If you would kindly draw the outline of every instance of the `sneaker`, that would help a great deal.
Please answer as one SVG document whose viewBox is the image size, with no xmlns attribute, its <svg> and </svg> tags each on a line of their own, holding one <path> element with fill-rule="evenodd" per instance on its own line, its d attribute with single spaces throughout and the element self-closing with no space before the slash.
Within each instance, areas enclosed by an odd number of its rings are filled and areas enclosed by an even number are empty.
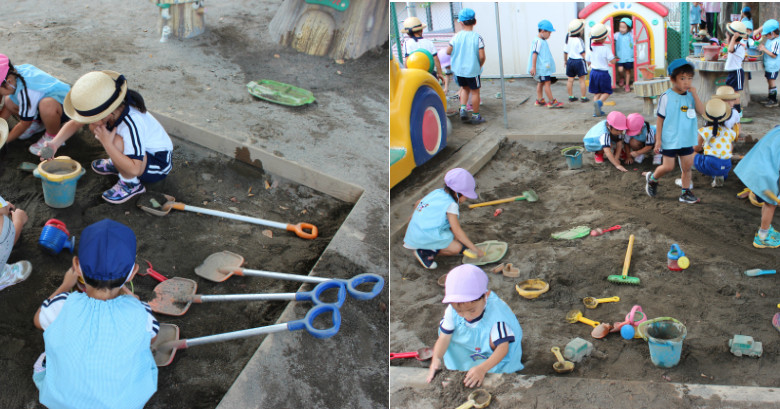
<svg viewBox="0 0 780 409">
<path fill-rule="evenodd" d="M 40 153 L 40 151 L 43 146 L 45 142 L 50 142 L 54 139 L 53 137 L 49 137 L 44 134 L 37 142 L 31 145 L 28 149 L 31 154 L 38 156 Z"/>
<path fill-rule="evenodd" d="M 31 124 L 26 131 L 21 134 L 18 139 L 21 140 L 26 140 L 30 138 L 34 135 L 45 130 L 45 125 L 39 120 L 34 120 Z"/>
<path fill-rule="evenodd" d="M 653 160 L 652 164 L 655 165 L 661 165 L 663 161 L 663 155 L 661 154 L 656 154 L 653 156 Z"/>
<path fill-rule="evenodd" d="M 133 197 L 146 191 L 144 186 L 140 183 L 126 183 L 120 179 L 112 188 L 102 193 L 102 197 L 110 203 L 117 204 L 123 203 Z"/>
<path fill-rule="evenodd" d="M 769 236 L 778 240 L 780 240 L 780 232 L 776 231 L 773 227 L 774 226 L 770 226 L 769 232 L 768 234 Z"/>
<path fill-rule="evenodd" d="M 681 195 L 680 194 L 679 200 L 680 202 L 687 203 L 691 204 L 700 202 L 700 199 L 695 196 L 690 189 L 685 189 Z"/>
<path fill-rule="evenodd" d="M 463 108 L 461 108 L 459 112 L 460 117 L 461 121 L 467 121 L 469 120 L 469 116 L 467 110 Z"/>
<path fill-rule="evenodd" d="M 677 178 L 676 180 L 675 178 L 675 185 L 681 188 L 683 187 L 682 184 L 682 180 L 681 178 Z M 689 189 L 693 189 L 693 182 L 691 181 L 689 188 Z"/>
<path fill-rule="evenodd" d="M 765 239 L 760 239 L 758 233 L 755 234 L 753 242 L 753 246 L 757 248 L 776 248 L 780 247 L 780 240 L 777 236 L 773 236 L 769 233 Z"/>
<path fill-rule="evenodd" d="M 553 101 L 545 105 L 548 108 L 563 108 L 564 106 L 564 104 L 554 99 Z"/>
<path fill-rule="evenodd" d="M 115 167 L 110 159 L 99 159 L 91 162 L 91 167 L 94 172 L 100 175 L 118 175 L 118 171 Z"/>
<path fill-rule="evenodd" d="M 0 290 L 23 281 L 29 277 L 32 271 L 32 264 L 28 261 L 24 260 L 13 264 L 6 264 L 3 268 L 0 274 Z"/>
<path fill-rule="evenodd" d="M 716 188 L 718 187 L 722 187 L 724 186 L 725 178 L 722 176 L 715 176 L 713 179 L 712 183 L 712 187 Z"/>
<path fill-rule="evenodd" d="M 536 100 L 534 104 L 536 106 L 546 106 L 546 103 L 544 98 L 540 100 Z"/>
<path fill-rule="evenodd" d="M 646 183 L 645 190 L 649 197 L 655 197 L 657 193 L 657 189 L 658 183 L 657 181 L 651 181 L 652 172 L 648 172 L 646 175 Z"/>
<path fill-rule="evenodd" d="M 577 100 L 577 98 L 573 96 L 569 96 L 568 98 L 569 102 L 573 102 Z"/>
<path fill-rule="evenodd" d="M 778 106 L 778 101 L 776 100 L 771 100 L 764 104 L 764 106 L 769 107 L 773 107 Z"/>
<path fill-rule="evenodd" d="M 594 158 L 595 163 L 602 163 L 604 162 L 603 153 L 604 152 L 596 152 Z"/>
<path fill-rule="evenodd" d="M 437 269 L 437 263 L 433 260 L 437 252 L 429 250 L 422 249 L 418 249 L 414 251 L 416 259 L 422 264 L 424 268 L 429 269 Z"/>
<path fill-rule="evenodd" d="M 596 117 L 605 116 L 605 113 L 602 111 L 601 106 L 603 105 L 602 101 L 594 101 L 594 112 L 593 116 Z"/>
<path fill-rule="evenodd" d="M 627 93 L 629 93 L 631 90 L 629 85 L 625 85 L 624 90 Z"/>
<path fill-rule="evenodd" d="M 580 102 L 584 103 L 590 101 L 589 98 L 585 97 L 581 97 L 580 100 Z"/>
<path fill-rule="evenodd" d="M 487 121 L 481 115 L 477 114 L 472 116 L 470 120 L 470 124 L 475 125 L 483 123 Z"/>
</svg>

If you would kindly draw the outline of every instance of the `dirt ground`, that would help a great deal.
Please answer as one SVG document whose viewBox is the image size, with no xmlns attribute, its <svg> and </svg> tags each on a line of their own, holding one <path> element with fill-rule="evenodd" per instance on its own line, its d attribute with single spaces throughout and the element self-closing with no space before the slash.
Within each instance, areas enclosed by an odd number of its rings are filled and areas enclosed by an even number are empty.
<svg viewBox="0 0 780 409">
<path fill-rule="evenodd" d="M 199 294 L 223 294 L 295 292 L 300 283 L 268 279 L 236 277 L 221 283 L 213 283 L 195 276 L 194 270 L 210 253 L 229 250 L 245 256 L 245 267 L 305 275 L 309 272 L 351 208 L 349 204 L 267 174 L 256 168 L 175 138 L 174 162 L 177 168 L 165 181 L 149 186 L 150 190 L 171 194 L 178 200 L 192 205 L 281 221 L 315 223 L 320 231 L 316 240 L 302 240 L 291 233 L 272 228 L 271 239 L 262 233 L 266 227 L 187 212 L 174 212 L 162 217 L 152 216 L 137 208 L 134 199 L 118 206 L 109 204 L 98 195 L 115 183 L 114 177 L 97 175 L 89 169 L 78 182 L 75 203 L 67 209 L 52 209 L 44 203 L 41 182 L 30 173 L 16 169 L 19 163 L 33 159 L 25 148 L 31 141 L 15 142 L 3 149 L 1 185 L 15 187 L 5 192 L 4 197 L 28 213 L 30 218 L 8 261 L 31 260 L 35 269 L 28 280 L 4 290 L 0 302 L 6 318 L 1 325 L 3 349 L 1 359 L 5 364 L 1 383 L 16 393 L 3 395 L 2 407 L 32 407 L 37 400 L 37 390 L 31 380 L 31 364 L 44 348 L 42 333 L 31 325 L 32 316 L 42 301 L 59 286 L 72 257 L 66 250 L 57 255 L 49 255 L 37 242 L 44 224 L 50 217 L 66 222 L 68 230 L 78 238 L 84 227 L 103 218 L 111 218 L 133 227 L 138 239 L 138 263 L 145 269 L 145 260 L 152 262 L 154 269 L 167 277 L 183 277 L 197 280 Z M 208 408 L 216 405 L 262 340 L 255 338 L 202 346 L 177 354 L 173 364 L 159 370 L 159 388 L 147 407 L 153 408 L 178 407 Z M 157 316 L 159 321 L 179 325 L 184 338 L 273 324 L 285 306 L 285 302 L 235 302 L 195 305 L 182 317 Z M 91 160 L 103 156 L 102 147 L 89 135 L 84 132 L 61 149 L 60 154 L 68 154 L 88 168 Z M 153 298 L 154 278 L 137 276 L 134 280 L 135 291 L 143 301 Z M 265 190 L 264 181 L 275 187 Z M 254 196 L 247 196 L 251 185 Z"/>
<path fill-rule="evenodd" d="M 586 154 L 582 170 L 569 170 L 559 150 L 573 143 L 505 141 L 492 159 L 475 175 L 481 202 L 522 194 L 523 190 L 534 189 L 541 199 L 535 204 L 523 201 L 472 209 L 462 206 L 460 220 L 465 231 L 473 241 L 500 240 L 508 243 L 508 250 L 501 262 L 511 262 L 520 269 L 520 278 L 512 279 L 490 273 L 490 287 L 515 311 L 523 330 L 523 375 L 554 376 L 552 346 L 564 347 L 572 338 L 581 337 L 593 343 L 598 353 L 577 365 L 572 377 L 635 381 L 695 383 L 722 385 L 774 386 L 780 379 L 773 368 L 777 365 L 777 332 L 770 324 L 780 293 L 773 284 L 775 276 L 747 277 L 742 272 L 752 268 L 775 269 L 777 261 L 777 250 L 753 248 L 751 242 L 760 221 L 760 209 L 735 196 L 743 187 L 733 173 L 722 188 L 711 188 L 711 179 L 694 171 L 694 191 L 703 201 L 692 206 L 677 202 L 680 191 L 673 183 L 680 170 L 663 177 L 656 199 L 645 195 L 643 172 L 655 168 L 648 162 L 628 166 L 629 172 L 621 174 L 610 163 L 595 165 L 592 154 Z M 424 270 L 409 251 L 402 248 L 403 233 L 391 241 L 391 270 L 392 298 L 390 347 L 393 352 L 410 351 L 436 343 L 437 325 L 444 312 L 443 289 L 435 283 L 440 276 L 461 263 L 461 257 L 439 257 L 437 270 Z M 481 132 L 553 135 L 583 133 L 597 120 L 589 115 L 592 105 L 575 103 L 558 112 L 533 107 L 533 96 L 524 104 L 519 103 L 534 90 L 529 80 L 515 80 L 515 90 L 507 105 L 511 108 L 510 131 L 503 128 L 500 99 L 486 99 L 483 109 L 496 121 L 485 128 L 456 124 L 452 142 L 454 151 Z M 600 340 L 590 337 L 591 327 L 581 323 L 569 324 L 565 319 L 567 311 L 579 308 L 588 319 L 607 322 L 621 322 L 634 304 L 639 304 L 650 318 L 670 316 L 682 321 L 688 330 L 679 366 L 663 370 L 652 365 L 646 341 L 622 339 L 617 333 Z M 401 407 L 423 396 L 446 405 L 463 403 L 467 394 L 460 386 L 441 387 L 438 382 L 426 390 L 404 390 L 391 397 L 391 407 Z M 735 334 L 749 335 L 763 344 L 764 352 L 760 359 L 732 356 L 727 343 Z M 745 127 L 747 135 L 762 136 L 776 120 L 776 111 L 753 103 L 746 112 L 755 122 Z M 620 224 L 623 229 L 600 236 L 567 241 L 553 240 L 550 234 L 581 225 L 597 228 Z M 394 199 L 415 192 L 414 188 L 446 169 L 446 156 L 392 191 Z M 640 286 L 619 285 L 608 282 L 606 276 L 621 273 L 630 233 L 636 235 L 629 275 L 641 278 Z M 550 290 L 533 301 L 519 297 L 513 285 L 528 278 L 540 278 L 550 283 Z M 666 254 L 672 243 L 678 243 L 691 261 L 691 267 L 683 272 L 668 271 Z M 630 94 L 616 93 L 613 100 L 624 113 L 641 111 L 641 100 Z M 494 391 L 495 407 L 517 407 L 510 388 Z M 600 305 L 597 309 L 586 309 L 581 300 L 588 296 L 600 298 L 618 296 L 622 301 Z M 553 391 L 562 403 L 583 397 L 583 391 Z M 390 364 L 427 368 L 428 362 L 394 360 Z M 493 95 L 501 89 L 495 82 L 483 88 L 483 95 Z M 746 153 L 752 143 L 738 144 L 737 153 Z M 754 99 L 763 97 L 763 88 L 754 85 Z M 553 87 L 556 96 L 566 96 L 560 84 Z M 437 379 L 460 375 L 444 371 Z M 504 210 L 498 217 L 492 216 L 496 207 Z M 533 392 L 538 397 L 553 390 Z M 482 266 L 488 271 L 498 263 Z M 587 393 L 610 393 L 596 390 Z"/>
</svg>

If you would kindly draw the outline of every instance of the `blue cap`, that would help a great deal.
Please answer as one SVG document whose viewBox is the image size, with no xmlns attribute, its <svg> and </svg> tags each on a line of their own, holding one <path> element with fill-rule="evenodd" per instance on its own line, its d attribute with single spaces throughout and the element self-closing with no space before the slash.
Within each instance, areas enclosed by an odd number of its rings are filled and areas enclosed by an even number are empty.
<svg viewBox="0 0 780 409">
<path fill-rule="evenodd" d="M 627 17 L 625 17 L 621 19 L 620 22 L 625 23 L 628 27 L 629 29 L 632 28 L 632 24 L 633 24 L 631 19 Z"/>
<path fill-rule="evenodd" d="M 746 6 L 742 9 L 742 13 L 751 12 L 751 8 Z"/>
<path fill-rule="evenodd" d="M 746 27 L 749 30 L 753 30 L 753 25 L 752 21 L 748 20 L 746 20 L 742 22 Z"/>
<path fill-rule="evenodd" d="M 136 255 L 136 236 L 130 228 L 118 222 L 108 219 L 104 219 L 86 227 L 82 232 L 78 250 L 79 262 L 83 275 L 88 278 L 103 281 L 109 281 L 121 278 L 127 278 L 134 267 Z"/>
<path fill-rule="evenodd" d="M 555 30 L 551 22 L 547 20 L 543 20 L 538 23 L 538 29 L 546 30 L 547 31 L 554 32 Z"/>
<path fill-rule="evenodd" d="M 780 25 L 777 20 L 772 19 L 768 19 L 764 24 L 762 30 L 761 35 L 766 35 L 780 28 Z"/>
<path fill-rule="evenodd" d="M 462 22 L 475 19 L 475 11 L 469 8 L 465 8 L 460 11 L 458 15 L 458 22 Z"/>
<path fill-rule="evenodd" d="M 685 65 L 689 65 L 693 67 L 685 58 L 680 58 L 675 60 L 670 63 L 667 69 L 668 75 L 671 76 L 674 71 L 679 68 Z"/>
</svg>

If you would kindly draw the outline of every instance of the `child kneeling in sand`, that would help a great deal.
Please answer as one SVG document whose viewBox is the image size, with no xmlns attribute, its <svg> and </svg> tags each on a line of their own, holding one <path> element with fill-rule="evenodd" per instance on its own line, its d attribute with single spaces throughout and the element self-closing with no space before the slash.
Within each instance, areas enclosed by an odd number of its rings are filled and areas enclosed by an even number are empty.
<svg viewBox="0 0 780 409">
<path fill-rule="evenodd" d="M 731 107 L 721 99 L 714 98 L 707 102 L 703 116 L 706 122 L 704 127 L 698 129 L 698 146 L 694 146 L 694 166 L 702 174 L 713 177 L 712 187 L 722 187 L 726 178 L 732 167 L 731 157 L 733 156 L 733 144 L 736 138 L 736 133 L 732 130 L 727 128 L 724 124 L 729 118 L 732 112 Z M 677 178 L 675 182 L 678 186 L 682 186 L 682 180 Z M 689 188 L 693 189 L 692 182 Z"/>
<path fill-rule="evenodd" d="M 28 261 L 20 261 L 10 265 L 6 263 L 12 251 L 13 247 L 19 238 L 23 227 L 28 222 L 28 217 L 25 211 L 20 209 L 16 209 L 14 205 L 7 202 L 4 198 L 0 197 L 0 290 L 23 281 L 28 278 L 32 271 L 32 264 Z M 0 118 L 0 147 L 2 147 L 7 139 L 9 132 L 7 123 L 4 119 Z"/>
<path fill-rule="evenodd" d="M 158 372 L 150 347 L 159 330 L 159 326 L 148 305 L 131 296 L 121 294 L 124 283 L 132 279 L 139 267 L 136 263 L 136 236 L 130 228 L 113 220 L 104 219 L 85 228 L 81 235 L 78 252 L 60 287 L 44 302 L 34 316 L 34 326 L 44 330 L 45 351 L 35 364 L 33 379 L 40 392 L 39 399 L 42 404 L 50 408 L 142 408 L 157 389 Z M 86 292 L 70 292 L 80 275 L 86 283 Z"/>
<path fill-rule="evenodd" d="M 780 232 L 776 231 L 771 225 L 778 202 L 774 200 L 780 193 L 780 145 L 780 127 L 775 127 L 757 142 L 734 169 L 735 173 L 746 186 L 756 194 L 758 203 L 762 203 L 760 227 L 753 240 L 753 246 L 757 248 L 780 248 Z M 775 196 L 773 199 L 766 191 Z"/>
<path fill-rule="evenodd" d="M 612 111 L 607 115 L 607 119 L 601 121 L 592 127 L 586 134 L 583 139 L 585 149 L 591 152 L 595 152 L 595 163 L 603 163 L 605 157 L 619 170 L 623 172 L 628 172 L 621 164 L 619 160 L 619 156 L 623 149 L 624 140 L 623 137 L 627 127 L 626 119 L 625 115 L 618 111 Z"/>
<path fill-rule="evenodd" d="M 428 375 L 427 382 L 431 382 L 443 363 L 450 370 L 468 371 L 464 379 L 465 387 L 481 386 L 486 373 L 511 373 L 524 369 L 521 362 L 522 350 L 521 344 L 522 330 L 518 321 L 511 308 L 494 293 L 488 290 L 488 277 L 481 268 L 467 263 L 451 269 L 447 276 L 443 303 L 449 303 L 439 327 L 439 337 L 435 345 Z"/>
<path fill-rule="evenodd" d="M 628 150 L 628 156 L 626 160 L 626 164 L 637 163 L 641 163 L 647 154 L 653 150 L 655 142 L 655 125 L 650 125 L 640 113 L 632 113 L 627 116 L 627 128 L 625 140 Z M 653 157 L 653 164 L 657 165 L 661 164 L 661 155 L 659 154 Z"/>
<path fill-rule="evenodd" d="M 476 199 L 475 180 L 469 172 L 461 168 L 454 168 L 447 172 L 444 179 L 445 186 L 430 193 L 417 202 L 404 238 L 404 247 L 413 250 L 418 261 L 427 269 L 434 269 L 438 266 L 434 259 L 438 254 L 447 256 L 462 254 L 467 247 L 479 257 L 485 254 L 473 244 L 462 229 L 459 222 L 459 204 L 464 202 L 468 199 Z"/>
</svg>

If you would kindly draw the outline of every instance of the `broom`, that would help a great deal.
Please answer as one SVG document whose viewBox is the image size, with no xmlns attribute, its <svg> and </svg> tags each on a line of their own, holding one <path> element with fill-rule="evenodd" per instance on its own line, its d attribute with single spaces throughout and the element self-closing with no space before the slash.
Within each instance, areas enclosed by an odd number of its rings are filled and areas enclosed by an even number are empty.
<svg viewBox="0 0 780 409">
<path fill-rule="evenodd" d="M 622 284 L 639 285 L 641 280 L 637 277 L 627 277 L 631 257 L 634 240 L 634 236 L 635 235 L 631 234 L 629 240 L 628 246 L 624 263 L 622 273 L 622 275 L 609 275 L 606 279 L 610 282 Z"/>
</svg>

